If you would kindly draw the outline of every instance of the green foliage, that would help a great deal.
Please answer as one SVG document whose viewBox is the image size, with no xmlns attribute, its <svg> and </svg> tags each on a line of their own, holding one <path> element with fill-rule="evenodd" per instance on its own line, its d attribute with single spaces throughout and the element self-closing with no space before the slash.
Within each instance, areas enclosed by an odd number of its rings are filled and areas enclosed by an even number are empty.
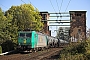
<svg viewBox="0 0 90 60">
<path fill-rule="evenodd" d="M 87 45 L 86 49 L 86 53 L 84 55 L 88 58 L 86 59 L 90 60 L 90 39 L 86 40 Z"/>
<path fill-rule="evenodd" d="M 75 55 L 76 53 L 81 54 L 85 53 L 86 51 L 87 43 L 85 42 L 83 42 L 79 44 L 78 45 L 73 47 L 71 50 L 71 54 Z"/>
<path fill-rule="evenodd" d="M 90 60 L 90 40 L 86 40 L 86 41 L 79 43 L 72 43 L 65 48 L 61 51 L 60 52 L 60 60 L 66 60 L 64 59 L 69 60 Z"/>
<path fill-rule="evenodd" d="M 61 54 L 61 56 L 60 60 L 87 60 L 87 58 L 82 54 L 72 55 L 68 53 L 67 55 Z"/>
<path fill-rule="evenodd" d="M 5 15 L 8 17 L 8 16 L 12 18 L 11 25 L 13 25 L 13 27 L 17 27 L 18 31 L 20 30 L 20 31 L 25 29 L 29 29 L 28 28 L 32 30 L 40 31 L 42 28 L 43 24 L 41 22 L 41 15 L 40 17 L 39 13 L 37 9 L 33 9 L 35 8 L 30 4 L 22 4 L 24 5 L 16 6 L 12 6 L 8 11 L 7 10 Z"/>
<path fill-rule="evenodd" d="M 0 55 L 2 52 L 2 47 L 0 45 Z"/>
<path fill-rule="evenodd" d="M 7 38 L 8 40 L 8 34 L 7 33 L 8 31 L 6 29 L 8 22 L 6 16 L 4 16 L 4 11 L 3 13 L 0 7 L 0 44 L 4 42 L 4 40 L 5 42 Z"/>
</svg>

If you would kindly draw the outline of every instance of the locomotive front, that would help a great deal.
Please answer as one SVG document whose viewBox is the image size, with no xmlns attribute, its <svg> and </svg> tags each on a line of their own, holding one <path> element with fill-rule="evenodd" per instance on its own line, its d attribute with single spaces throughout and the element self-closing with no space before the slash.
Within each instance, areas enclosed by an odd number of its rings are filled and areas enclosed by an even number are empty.
<svg viewBox="0 0 90 60">
<path fill-rule="evenodd" d="M 18 47 L 20 50 L 24 50 L 31 49 L 31 38 L 32 34 L 29 30 L 28 32 L 26 31 L 20 31 L 18 34 Z"/>
</svg>

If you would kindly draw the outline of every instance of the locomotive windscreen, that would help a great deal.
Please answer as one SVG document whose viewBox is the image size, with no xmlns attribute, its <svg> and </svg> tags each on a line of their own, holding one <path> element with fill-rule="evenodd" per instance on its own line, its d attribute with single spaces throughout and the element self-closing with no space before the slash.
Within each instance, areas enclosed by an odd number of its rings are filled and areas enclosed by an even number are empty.
<svg viewBox="0 0 90 60">
<path fill-rule="evenodd" d="M 18 36 L 23 37 L 31 37 L 31 33 L 20 33 L 20 35 Z"/>
<path fill-rule="evenodd" d="M 31 33 L 26 33 L 26 37 L 31 37 Z"/>
<path fill-rule="evenodd" d="M 25 37 L 25 33 L 20 33 L 20 37 Z"/>
</svg>

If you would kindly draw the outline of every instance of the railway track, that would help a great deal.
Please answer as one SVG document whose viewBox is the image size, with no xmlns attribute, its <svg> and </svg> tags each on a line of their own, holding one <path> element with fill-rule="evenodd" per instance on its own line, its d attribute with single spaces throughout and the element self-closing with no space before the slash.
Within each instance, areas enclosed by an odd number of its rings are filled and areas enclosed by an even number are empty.
<svg viewBox="0 0 90 60">
<path fill-rule="evenodd" d="M 29 59 L 34 60 L 43 60 L 44 58 L 44 60 L 48 58 L 56 53 L 57 53 L 62 49 L 60 48 L 53 48 L 45 52 L 40 54 L 33 57 L 31 57 L 25 60 L 31 60 Z"/>
<path fill-rule="evenodd" d="M 43 51 L 34 52 L 34 53 L 23 54 L 17 53 L 19 54 L 14 54 L 10 55 L 0 56 L 0 59 L 5 60 L 41 60 L 46 59 L 47 60 L 47 58 L 48 58 L 58 53 L 59 53 L 59 51 L 63 48 L 49 48 L 51 49 L 47 49 Z"/>
</svg>

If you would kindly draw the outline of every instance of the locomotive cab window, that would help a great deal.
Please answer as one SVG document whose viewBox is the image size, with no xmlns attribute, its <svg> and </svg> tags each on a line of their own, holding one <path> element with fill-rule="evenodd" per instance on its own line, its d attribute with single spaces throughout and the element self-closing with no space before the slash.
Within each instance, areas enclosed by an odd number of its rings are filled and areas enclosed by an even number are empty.
<svg viewBox="0 0 90 60">
<path fill-rule="evenodd" d="M 25 33 L 20 33 L 19 37 L 20 36 L 21 37 L 25 37 Z"/>
<path fill-rule="evenodd" d="M 31 33 L 26 33 L 26 37 L 31 37 Z"/>
</svg>

